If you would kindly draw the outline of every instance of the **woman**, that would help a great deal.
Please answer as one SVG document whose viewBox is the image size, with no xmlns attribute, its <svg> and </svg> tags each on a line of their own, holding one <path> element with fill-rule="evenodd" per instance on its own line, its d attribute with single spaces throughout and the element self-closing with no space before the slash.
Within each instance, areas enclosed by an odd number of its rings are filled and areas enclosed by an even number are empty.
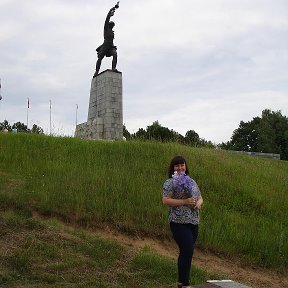
<svg viewBox="0 0 288 288">
<path fill-rule="evenodd" d="M 171 160 L 168 172 L 169 179 L 164 182 L 163 189 L 163 196 L 162 200 L 165 205 L 169 206 L 169 216 L 168 218 L 173 236 L 179 248 L 178 265 L 178 288 L 190 287 L 189 282 L 191 265 L 194 247 L 198 234 L 199 215 L 198 210 L 202 208 L 203 200 L 200 191 L 195 181 L 189 177 L 189 171 L 185 159 L 180 156 L 176 156 Z M 180 177 L 184 177 L 184 182 L 189 180 L 190 184 L 186 190 L 182 182 L 177 181 Z"/>
</svg>

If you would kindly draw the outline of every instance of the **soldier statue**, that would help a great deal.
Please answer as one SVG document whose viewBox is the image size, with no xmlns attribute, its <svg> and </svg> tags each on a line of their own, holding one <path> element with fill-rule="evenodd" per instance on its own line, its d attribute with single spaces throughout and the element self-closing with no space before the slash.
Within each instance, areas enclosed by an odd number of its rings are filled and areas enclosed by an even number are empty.
<svg viewBox="0 0 288 288">
<path fill-rule="evenodd" d="M 97 76 L 99 72 L 102 60 L 105 56 L 108 57 L 113 57 L 112 62 L 112 69 L 113 71 L 117 71 L 116 67 L 117 63 L 117 47 L 113 45 L 115 44 L 113 43 L 114 37 L 114 31 L 112 30 L 115 25 L 114 21 L 110 21 L 110 19 L 114 14 L 116 9 L 119 8 L 119 2 L 117 2 L 117 3 L 114 7 L 110 9 L 107 15 L 104 25 L 104 41 L 102 45 L 101 45 L 96 49 L 97 53 L 98 59 L 96 63 L 96 70 L 94 74 L 93 78 Z"/>
</svg>

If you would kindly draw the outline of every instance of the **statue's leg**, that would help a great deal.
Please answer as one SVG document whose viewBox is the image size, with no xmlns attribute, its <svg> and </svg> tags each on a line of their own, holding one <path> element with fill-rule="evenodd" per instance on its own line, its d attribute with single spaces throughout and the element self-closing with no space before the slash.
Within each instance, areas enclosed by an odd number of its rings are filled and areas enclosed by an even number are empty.
<svg viewBox="0 0 288 288">
<path fill-rule="evenodd" d="M 98 58 L 98 59 L 96 63 L 96 71 L 95 74 L 96 72 L 96 76 L 99 72 L 101 65 L 103 57 L 102 57 Z"/>
<path fill-rule="evenodd" d="M 93 76 L 93 78 L 97 76 L 99 73 L 100 68 L 102 61 L 103 57 L 104 59 L 104 54 L 100 52 L 98 52 L 98 59 L 96 63 L 96 70 Z"/>
<path fill-rule="evenodd" d="M 113 58 L 112 63 L 112 70 L 115 71 L 116 70 L 117 62 L 117 53 L 116 49 L 114 49 L 112 54 Z"/>
<path fill-rule="evenodd" d="M 98 59 L 96 63 L 96 70 L 93 76 L 93 78 L 97 76 L 99 73 L 100 68 L 101 64 L 103 58 L 98 58 Z"/>
</svg>

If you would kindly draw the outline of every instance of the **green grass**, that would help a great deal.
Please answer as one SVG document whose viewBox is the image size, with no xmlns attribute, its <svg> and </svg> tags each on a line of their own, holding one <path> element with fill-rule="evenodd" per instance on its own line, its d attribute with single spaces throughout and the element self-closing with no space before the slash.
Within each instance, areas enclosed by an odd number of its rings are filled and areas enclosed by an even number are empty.
<svg viewBox="0 0 288 288">
<path fill-rule="evenodd" d="M 25 288 L 32 287 L 83 287 L 141 287 L 145 288 L 152 287 L 174 287 L 177 278 L 175 261 L 160 256 L 153 253 L 147 248 L 137 251 L 125 247 L 116 242 L 103 239 L 88 231 L 78 231 L 64 226 L 54 220 L 50 221 L 36 220 L 28 216 L 20 210 L 6 211 L 0 213 L 1 230 L 0 235 L 0 287 L 21 287 Z M 191 281 L 195 283 L 205 282 L 210 275 L 193 267 Z"/>
<path fill-rule="evenodd" d="M 84 226 L 99 226 L 108 224 L 122 231 L 133 234 L 144 234 L 157 237 L 171 237 L 167 221 L 167 207 L 163 207 L 161 200 L 162 184 L 167 177 L 166 169 L 171 158 L 179 154 L 184 156 L 188 162 L 191 176 L 195 179 L 201 189 L 204 200 L 204 205 L 201 215 L 202 220 L 198 244 L 202 249 L 209 249 L 228 256 L 240 258 L 245 264 L 255 264 L 281 271 L 287 270 L 288 265 L 288 228 L 288 162 L 257 158 L 213 150 L 189 147 L 171 143 L 165 144 L 154 142 L 122 142 L 86 141 L 70 138 L 58 138 L 36 135 L 16 134 L 0 134 L 0 200 L 5 207 L 22 207 L 28 213 L 33 209 L 45 215 L 56 216 L 67 221 L 76 222 Z"/>
<path fill-rule="evenodd" d="M 140 251 L 132 261 L 131 266 L 133 272 L 136 273 L 141 281 L 137 284 L 141 287 L 157 287 L 157 283 L 162 283 L 163 286 L 169 287 L 173 281 L 172 279 L 177 279 L 177 271 L 175 268 L 175 260 L 167 259 L 156 254 L 151 251 L 148 247 L 144 247 L 144 249 Z M 192 265 L 191 274 L 193 277 L 191 280 L 191 285 L 203 283 L 203 279 L 207 279 L 208 274 Z M 141 285 L 141 283 L 145 283 L 148 278 L 152 285 L 150 286 Z M 212 278 L 216 278 L 214 276 L 210 275 Z"/>
</svg>

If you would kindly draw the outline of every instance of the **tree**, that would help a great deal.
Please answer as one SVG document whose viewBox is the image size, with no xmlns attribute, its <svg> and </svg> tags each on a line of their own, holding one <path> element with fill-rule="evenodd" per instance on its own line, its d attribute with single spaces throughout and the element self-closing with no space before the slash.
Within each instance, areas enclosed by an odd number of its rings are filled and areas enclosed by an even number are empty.
<svg viewBox="0 0 288 288">
<path fill-rule="evenodd" d="M 198 134 L 199 133 L 197 133 L 193 130 L 188 130 L 185 135 L 185 143 L 192 146 L 198 146 L 196 145 L 200 143 L 200 138 Z"/>
<path fill-rule="evenodd" d="M 32 133 L 40 134 L 44 134 L 44 130 L 40 127 L 35 124 L 33 124 L 33 126 L 31 130 Z"/>
<path fill-rule="evenodd" d="M 5 130 L 5 129 L 10 132 L 11 131 L 12 131 L 11 125 L 9 124 L 7 120 L 5 120 L 1 123 L 0 124 L 0 130 Z"/>
<path fill-rule="evenodd" d="M 33 124 L 33 126 L 31 130 L 27 128 L 27 126 L 19 121 L 15 123 L 11 126 L 8 122 L 9 121 L 5 120 L 1 123 L 0 124 L 0 130 L 2 130 L 7 129 L 10 133 L 12 130 L 13 129 L 17 129 L 17 132 L 32 133 L 40 134 L 44 134 L 44 130 L 39 126 L 35 124 Z"/>
<path fill-rule="evenodd" d="M 135 138 L 141 139 L 143 140 L 148 138 L 147 135 L 147 133 L 145 129 L 141 128 L 139 128 L 139 130 L 132 136 Z"/>
<path fill-rule="evenodd" d="M 126 128 L 125 123 L 123 126 L 123 135 L 128 141 L 131 137 L 131 134 L 129 132 Z"/>
<path fill-rule="evenodd" d="M 17 122 L 12 125 L 12 129 L 17 129 L 18 132 L 26 132 L 24 133 L 30 132 L 30 131 L 25 124 L 18 121 L 19 122 Z"/>
<path fill-rule="evenodd" d="M 238 129 L 234 130 L 231 140 L 230 144 L 234 149 L 231 150 L 249 151 L 256 151 L 257 149 L 258 137 L 259 130 L 258 132 L 258 126 L 260 122 L 261 119 L 259 117 L 255 117 L 252 121 L 246 123 L 243 121 L 241 121 Z"/>
<path fill-rule="evenodd" d="M 188 145 L 199 146 L 213 148 L 216 146 L 210 141 L 206 141 L 205 139 L 201 139 L 197 133 L 193 130 L 189 130 L 185 135 L 185 137 L 172 129 L 170 129 L 161 125 L 158 120 L 155 121 L 145 129 L 141 128 L 135 133 L 131 135 L 131 139 L 154 140 L 164 142 L 175 142 Z"/>
<path fill-rule="evenodd" d="M 230 141 L 226 143 L 222 143 L 221 147 L 225 149 L 232 150 L 255 152 L 274 153 L 280 154 L 281 159 L 288 160 L 288 118 L 282 115 L 280 110 L 275 112 L 268 109 L 264 109 L 262 113 L 261 117 L 256 117 L 251 121 L 245 122 L 241 120 L 239 127 L 234 131 Z"/>
<path fill-rule="evenodd" d="M 260 144 L 260 148 L 264 151 L 269 149 L 273 153 L 280 153 L 282 159 L 288 159 L 288 140 L 286 136 L 288 132 L 288 118 L 282 115 L 280 110 L 275 112 L 268 109 L 262 111 L 262 128 L 261 126 L 262 131 Z"/>
<path fill-rule="evenodd" d="M 164 127 L 157 121 L 156 121 L 151 125 L 146 127 L 146 137 L 148 137 L 148 139 L 161 141 L 162 142 L 168 142 L 170 141 L 179 142 L 182 140 L 183 136 L 173 130 L 168 129 L 170 128 Z"/>
<path fill-rule="evenodd" d="M 147 125 L 146 131 L 149 138 L 150 139 L 158 140 L 162 141 L 170 136 L 168 136 L 169 133 L 168 128 L 163 127 L 159 124 L 158 120 L 152 123 L 152 125 L 148 126 Z"/>
<path fill-rule="evenodd" d="M 208 141 L 204 139 L 200 138 L 199 145 L 197 146 L 208 148 L 214 148 L 217 146 L 211 142 L 213 141 Z"/>
</svg>

